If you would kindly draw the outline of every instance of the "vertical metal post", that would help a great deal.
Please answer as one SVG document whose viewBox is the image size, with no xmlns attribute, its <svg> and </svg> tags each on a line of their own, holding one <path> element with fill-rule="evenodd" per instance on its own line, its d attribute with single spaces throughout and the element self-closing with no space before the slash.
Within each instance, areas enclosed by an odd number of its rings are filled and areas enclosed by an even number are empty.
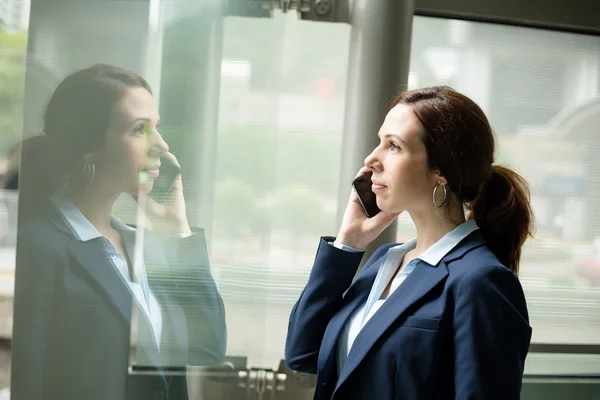
<svg viewBox="0 0 600 400">
<path fill-rule="evenodd" d="M 348 199 L 350 188 L 350 183 L 363 163 L 365 158 L 379 143 L 377 133 L 396 93 L 401 89 L 406 89 L 408 79 L 412 23 L 414 11 L 414 0 L 355 0 L 352 12 L 351 48 L 349 58 L 343 145 L 342 149 L 341 182 L 338 197 L 338 221 L 341 221 Z M 395 221 L 367 250 L 367 256 L 381 244 L 394 241 L 397 232 Z"/>
<path fill-rule="evenodd" d="M 162 57 L 162 81 L 161 104 L 160 109 L 166 138 L 181 164 L 190 225 L 195 228 L 201 228 L 205 230 L 207 240 L 211 239 L 211 228 L 213 213 L 214 179 L 216 162 L 223 33 L 226 0 L 204 0 L 199 2 L 191 0 L 163 0 L 166 27 Z M 182 82 L 187 82 L 186 87 L 181 86 Z"/>
<path fill-rule="evenodd" d="M 203 85 L 200 89 L 201 95 L 198 111 L 198 124 L 201 134 L 195 138 L 200 141 L 201 155 L 195 161 L 194 169 L 198 178 L 198 185 L 195 189 L 196 206 L 199 211 L 194 222 L 196 226 L 204 228 L 208 241 L 212 236 L 213 202 L 214 195 L 218 124 L 221 75 L 222 52 L 225 9 L 224 0 L 215 0 L 207 2 L 204 9 L 206 13 L 204 23 L 208 24 L 206 31 L 206 47 L 205 62 L 200 69 L 201 73 L 200 81 Z"/>
</svg>

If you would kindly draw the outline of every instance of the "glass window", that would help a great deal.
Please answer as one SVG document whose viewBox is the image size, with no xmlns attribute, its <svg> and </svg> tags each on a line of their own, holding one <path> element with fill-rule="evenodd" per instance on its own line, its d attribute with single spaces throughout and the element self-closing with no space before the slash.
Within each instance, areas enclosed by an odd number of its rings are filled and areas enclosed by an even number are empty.
<svg viewBox="0 0 600 400">
<path fill-rule="evenodd" d="M 197 108 L 204 101 L 197 96 L 207 89 L 194 81 L 198 75 L 209 73 L 210 67 L 206 65 L 207 44 L 184 39 L 196 35 L 201 37 L 211 27 L 198 21 L 206 21 L 188 2 L 173 1 L 164 12 L 167 19 L 164 37 L 161 90 L 162 132 L 174 151 L 182 155 L 182 163 L 190 172 L 184 175 L 184 185 L 189 188 L 188 211 L 209 230 L 211 266 L 226 306 L 228 331 L 228 356 L 248 356 L 248 365 L 275 369 L 282 358 L 289 313 L 308 277 L 320 235 L 335 234 L 338 184 L 346 76 L 350 28 L 347 24 L 330 24 L 300 21 L 294 13 L 273 12 L 273 18 L 264 19 L 229 16 L 224 20 L 222 54 L 217 54 L 220 80 L 214 99 L 218 99 L 218 117 L 213 130 L 199 120 Z"/>
<path fill-rule="evenodd" d="M 100 181 L 109 184 L 105 173 L 110 170 L 118 183 L 129 174 L 124 157 L 103 159 L 103 148 L 85 141 L 91 132 L 101 136 L 106 122 L 108 136 L 118 116 L 140 112 L 138 107 L 123 109 L 123 103 L 116 104 L 114 117 L 98 119 L 95 113 L 103 107 L 88 110 L 93 119 L 75 124 L 84 127 L 81 144 L 72 123 L 82 113 L 64 113 L 52 128 L 41 123 L 44 117 L 57 115 L 56 110 L 43 113 L 55 88 L 67 75 L 97 63 L 111 64 L 140 74 L 149 81 L 160 116 L 160 126 L 144 91 L 146 109 L 149 156 L 161 137 L 180 164 L 188 221 L 196 236 L 204 234 L 209 260 L 195 258 L 205 269 L 209 263 L 211 276 L 205 277 L 212 294 L 217 288 L 226 317 L 227 356 L 247 358 L 247 367 L 277 369 L 283 356 L 289 313 L 308 277 L 320 235 L 335 234 L 340 156 L 350 25 L 300 21 L 295 13 L 273 12 L 272 18 L 219 17 L 218 3 L 183 0 L 143 2 L 94 2 L 73 4 L 66 14 L 37 2 L 31 22 L 38 28 L 30 41 L 25 89 L 25 46 L 22 50 L 21 94 L 9 97 L 24 114 L 25 127 L 18 126 L 13 137 L 3 136 L 11 145 L 19 140 L 23 129 L 26 137 L 43 132 L 62 143 L 60 161 L 60 193 L 70 201 L 52 199 L 50 208 L 61 213 L 62 226 L 79 249 L 101 242 L 100 251 L 88 258 L 77 248 L 71 261 L 51 270 L 61 271 L 67 265 L 66 280 L 85 290 L 72 294 L 73 286 L 56 286 L 63 295 L 56 304 L 31 295 L 41 263 L 28 260 L 40 251 L 72 252 L 71 245 L 57 244 L 48 249 L 32 230 L 30 220 L 39 222 L 38 216 L 26 215 L 28 224 L 20 226 L 27 239 L 19 243 L 16 296 L 21 299 L 17 308 L 20 342 L 13 349 L 13 371 L 20 371 L 17 383 L 23 383 L 24 365 L 36 365 L 41 376 L 81 371 L 75 361 L 56 364 L 52 371 L 43 366 L 39 349 L 25 348 L 38 332 L 36 343 L 51 347 L 48 359 L 54 360 L 68 340 L 71 350 L 101 366 L 114 361 L 124 353 L 122 332 L 115 327 L 106 343 L 87 349 L 84 336 L 96 333 L 116 322 L 96 303 L 88 309 L 71 309 L 99 290 L 115 312 L 125 314 L 123 288 L 130 288 L 135 306 L 139 306 L 129 320 L 135 352 L 128 362 L 146 365 L 154 356 L 139 351 L 156 344 L 165 366 L 182 366 L 176 349 L 161 347 L 166 338 L 176 337 L 194 322 L 186 296 L 200 280 L 163 273 L 160 252 L 178 262 L 188 260 L 193 249 L 165 248 L 176 237 L 139 211 L 129 192 L 117 200 L 111 214 L 137 229 L 133 234 L 118 224 L 121 243 L 111 230 L 94 232 L 89 215 L 90 197 L 81 203 L 80 195 Z M 212 331 L 199 337 L 199 348 L 220 353 L 213 341 L 226 339 L 214 315 L 203 327 Z M 62 329 L 56 322 L 63 316 L 80 325 L 62 338 L 26 328 L 37 323 Z M 103 368 L 111 384 L 97 387 L 107 398 L 116 395 L 124 374 L 112 368 Z M 37 165 L 37 158 L 23 155 L 22 179 Z M 202 304 L 219 315 L 217 296 L 209 295 Z M 98 94 L 97 86 L 90 95 L 70 105 L 77 109 Z M 185 323 L 169 310 L 180 305 L 186 315 Z M 90 272 L 101 282 L 96 288 L 84 278 Z M 148 287 L 138 267 L 140 258 L 144 263 Z M 13 392 L 42 386 L 13 385 Z M 39 196 L 25 196 L 23 184 L 20 197 L 38 201 Z M 94 369 L 86 372 L 84 378 L 93 381 Z M 132 100 L 129 87 L 121 99 Z M 125 136 L 126 143 L 136 143 L 135 136 Z M 45 190 L 40 182 L 31 193 Z M 14 264 L 15 242 L 9 255 Z M 52 167 L 43 171 L 54 177 Z M 22 246 L 34 248 L 29 255 Z M 154 185 L 165 176 L 162 170 Z M 113 81 L 104 87 L 114 90 Z M 61 236 L 52 231 L 51 240 Z M 66 388 L 51 387 L 59 393 Z M 82 389 L 75 384 L 70 392 Z M 91 229 L 79 232 L 81 225 Z"/>
<path fill-rule="evenodd" d="M 27 18 L 20 19 L 20 14 L 11 19 L 6 9 L 0 11 L 6 13 L 4 17 L 11 23 L 0 24 L 0 398 L 7 398 L 10 384 L 10 371 L 13 297 L 15 258 L 15 247 L 17 234 L 18 198 L 16 187 L 16 171 L 18 170 L 20 158 L 17 144 L 21 138 L 22 130 L 27 43 Z"/>
<path fill-rule="evenodd" d="M 600 182 L 597 137 L 600 127 L 600 38 L 584 35 L 461 21 L 415 17 L 410 72 L 410 87 L 449 85 L 473 98 L 488 115 L 498 139 L 497 163 L 509 165 L 523 175 L 530 183 L 537 228 L 534 238 L 527 241 L 523 250 L 520 277 L 527 296 L 533 332 L 532 342 L 556 343 L 599 344 L 600 323 Z M 583 356 L 570 363 L 562 356 L 539 357 L 533 354 L 529 363 L 531 373 L 547 372 L 593 373 Z M 397 234 L 403 237 L 412 233 L 409 227 L 400 223 Z M 563 367 L 547 360 L 565 360 Z"/>
</svg>

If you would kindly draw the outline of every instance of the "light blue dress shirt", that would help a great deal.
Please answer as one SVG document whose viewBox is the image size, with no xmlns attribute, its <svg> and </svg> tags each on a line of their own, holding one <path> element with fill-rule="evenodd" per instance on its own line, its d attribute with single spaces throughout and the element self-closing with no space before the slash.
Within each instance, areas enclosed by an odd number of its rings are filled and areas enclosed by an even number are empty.
<svg viewBox="0 0 600 400">
<path fill-rule="evenodd" d="M 416 238 L 403 244 L 395 246 L 389 249 L 382 265 L 379 269 L 368 298 L 365 304 L 357 309 L 347 320 L 337 341 L 337 366 L 339 375 L 347 359 L 349 353 L 356 338 L 362 329 L 389 297 L 393 295 L 400 285 L 422 261 L 435 267 L 441 260 L 445 256 L 465 238 L 479 228 L 473 219 L 460 225 L 443 237 L 418 257 L 412 259 L 392 281 L 387 299 L 380 298 L 383 292 L 403 261 L 405 254 L 416 247 Z M 359 251 L 343 245 L 339 248 L 348 251 Z"/>
<path fill-rule="evenodd" d="M 135 280 L 130 277 L 127 261 L 121 256 L 110 242 L 105 239 L 105 250 L 108 258 L 121 277 L 138 305 L 152 326 L 152 338 L 159 350 L 162 332 L 162 312 L 159 304 L 149 287 L 145 265 L 143 257 L 135 257 L 136 235 L 136 230 L 128 226 L 112 215 L 111 220 L 111 227 L 120 234 L 126 254 L 133 266 Z M 68 224 L 77 240 L 84 242 L 103 237 L 98 231 L 72 202 L 67 199 L 64 195 L 56 194 L 50 200 Z"/>
</svg>

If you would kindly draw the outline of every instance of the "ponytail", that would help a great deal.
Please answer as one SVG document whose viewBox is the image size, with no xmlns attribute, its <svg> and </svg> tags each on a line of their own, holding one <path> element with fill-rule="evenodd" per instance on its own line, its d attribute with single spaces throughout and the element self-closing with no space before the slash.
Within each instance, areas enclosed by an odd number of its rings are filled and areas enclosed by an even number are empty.
<svg viewBox="0 0 600 400">
<path fill-rule="evenodd" d="M 491 177 L 483 183 L 476 198 L 470 205 L 469 219 L 474 219 L 479 227 L 489 247 L 499 260 L 503 264 L 516 274 L 518 274 L 521 251 L 522 246 L 526 239 L 533 234 L 533 215 L 530 205 L 530 193 L 528 184 L 520 175 L 508 168 L 500 166 L 492 165 Z"/>
<path fill-rule="evenodd" d="M 21 144 L 21 163 L 19 171 L 19 181 L 18 185 L 19 193 L 19 223 L 39 215 L 45 208 L 51 196 L 63 187 L 66 177 L 65 157 L 61 156 L 63 152 L 53 148 L 48 137 L 44 135 L 37 135 L 24 140 Z"/>
</svg>

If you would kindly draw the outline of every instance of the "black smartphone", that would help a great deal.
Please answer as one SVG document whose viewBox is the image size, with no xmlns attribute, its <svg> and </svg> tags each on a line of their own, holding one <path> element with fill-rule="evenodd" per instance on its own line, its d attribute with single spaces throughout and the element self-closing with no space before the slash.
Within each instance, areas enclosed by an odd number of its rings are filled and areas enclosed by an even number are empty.
<svg viewBox="0 0 600 400">
<path fill-rule="evenodd" d="M 179 167 L 171 161 L 165 158 L 161 159 L 161 165 L 159 169 L 159 174 L 153 184 L 153 187 L 149 194 L 155 201 L 162 204 L 167 200 L 174 184 L 176 180 L 180 175 L 181 172 Z"/>
<path fill-rule="evenodd" d="M 371 179 L 372 173 L 370 171 L 366 173 L 361 175 L 354 179 L 352 184 L 357 193 L 360 202 L 368 218 L 372 218 L 381 211 L 378 207 L 376 201 L 376 197 L 375 193 L 371 190 L 372 184 Z"/>
</svg>

